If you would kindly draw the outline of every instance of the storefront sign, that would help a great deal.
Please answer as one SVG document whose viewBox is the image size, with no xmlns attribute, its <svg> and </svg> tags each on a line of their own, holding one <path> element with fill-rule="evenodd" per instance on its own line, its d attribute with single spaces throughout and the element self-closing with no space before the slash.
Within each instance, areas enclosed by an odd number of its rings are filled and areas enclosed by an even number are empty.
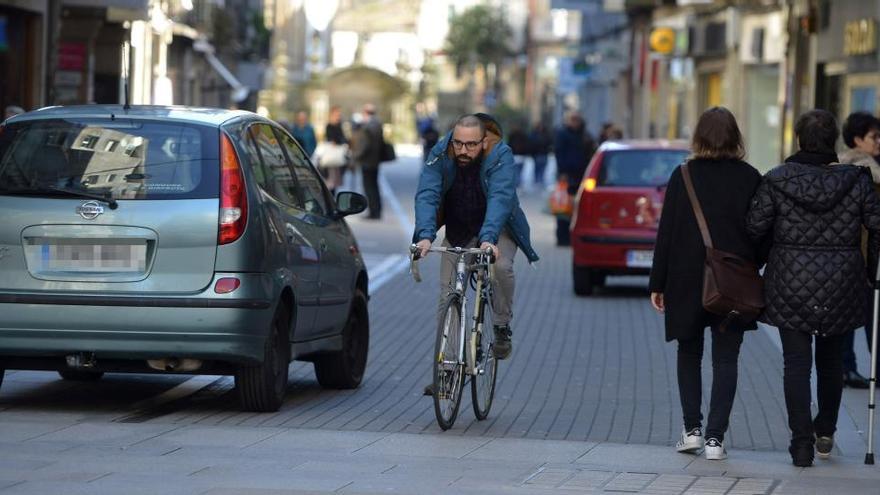
<svg viewBox="0 0 880 495">
<path fill-rule="evenodd" d="M 0 52 L 6 52 L 9 48 L 8 44 L 7 31 L 7 16 L 0 16 Z"/>
<path fill-rule="evenodd" d="M 676 33 L 672 28 L 664 27 L 660 27 L 654 29 L 651 33 L 649 40 L 651 49 L 652 51 L 663 54 L 670 54 L 674 51 L 676 43 Z"/>
<path fill-rule="evenodd" d="M 861 19 L 863 20 L 854 21 L 847 23 L 844 28 L 844 54 L 850 56 L 871 54 L 877 51 L 877 22 L 873 19 Z"/>
<path fill-rule="evenodd" d="M 86 62 L 87 48 L 85 43 L 77 42 L 61 42 L 58 48 L 58 70 L 71 70 L 75 71 L 84 69 Z"/>
</svg>

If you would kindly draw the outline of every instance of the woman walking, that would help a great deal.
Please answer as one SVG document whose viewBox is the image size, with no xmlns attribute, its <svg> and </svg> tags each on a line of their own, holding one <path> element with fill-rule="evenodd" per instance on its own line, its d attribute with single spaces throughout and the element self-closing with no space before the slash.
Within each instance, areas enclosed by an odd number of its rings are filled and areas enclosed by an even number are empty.
<svg viewBox="0 0 880 495">
<path fill-rule="evenodd" d="M 696 453 L 703 449 L 708 460 L 722 460 L 728 455 L 723 443 L 737 386 L 738 358 L 744 330 L 757 328 L 754 321 L 724 321 L 724 317 L 709 313 L 702 306 L 703 273 L 706 251 L 680 166 L 674 170 L 668 184 L 660 221 L 649 285 L 652 306 L 665 315 L 666 341 L 678 340 L 677 372 L 684 427 L 676 446 L 678 452 Z M 751 199 L 761 180 L 760 173 L 743 160 L 744 144 L 734 116 L 725 108 L 713 107 L 702 114 L 695 129 L 692 141 L 692 156 L 685 164 L 707 223 L 710 236 L 716 249 L 733 253 L 752 262 L 759 262 L 761 254 L 746 232 L 746 216 Z M 703 436 L 701 407 L 702 397 L 701 365 L 706 327 L 711 327 L 713 377 L 708 422 Z"/>
<path fill-rule="evenodd" d="M 880 246 L 880 204 L 869 173 L 862 167 L 838 164 L 835 147 L 839 132 L 835 117 L 825 110 L 813 110 L 798 118 L 795 129 L 800 150 L 764 176 L 747 217 L 747 228 L 753 239 L 772 238 L 772 247 L 764 274 L 766 308 L 762 320 L 779 328 L 784 358 L 784 392 L 791 438 L 789 450 L 794 466 L 812 466 L 815 451 L 822 458 L 831 453 L 841 399 L 843 380 L 841 347 L 845 334 L 863 325 L 866 307 L 865 291 L 869 283 L 860 247 L 862 224 L 869 230 L 869 253 L 877 253 Z M 818 414 L 812 419 L 810 382 L 814 339 L 817 377 Z"/>
<path fill-rule="evenodd" d="M 327 123 L 325 129 L 324 142 L 317 153 L 319 167 L 326 180 L 327 186 L 335 196 L 336 189 L 342 184 L 342 171 L 348 164 L 349 146 L 342 125 L 342 117 L 341 110 L 337 105 L 330 109 Z"/>
</svg>

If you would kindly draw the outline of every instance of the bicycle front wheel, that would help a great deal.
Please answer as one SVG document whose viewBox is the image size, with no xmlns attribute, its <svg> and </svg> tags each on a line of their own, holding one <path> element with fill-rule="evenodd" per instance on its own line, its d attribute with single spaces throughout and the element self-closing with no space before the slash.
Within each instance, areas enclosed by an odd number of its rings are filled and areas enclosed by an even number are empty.
<svg viewBox="0 0 880 495">
<path fill-rule="evenodd" d="M 440 320 L 436 338 L 433 368 L 433 399 L 436 418 L 440 427 L 444 430 L 451 428 L 456 419 L 461 401 L 463 386 L 464 365 L 462 357 L 461 301 L 457 295 L 453 294 L 446 301 L 442 319 Z"/>
<path fill-rule="evenodd" d="M 482 322 L 481 329 L 477 336 L 475 363 L 476 373 L 471 379 L 471 392 L 474 414 L 479 421 L 487 418 L 494 398 L 498 363 L 494 351 L 494 334 L 492 309 L 486 298 L 482 298 L 479 308 Z"/>
</svg>

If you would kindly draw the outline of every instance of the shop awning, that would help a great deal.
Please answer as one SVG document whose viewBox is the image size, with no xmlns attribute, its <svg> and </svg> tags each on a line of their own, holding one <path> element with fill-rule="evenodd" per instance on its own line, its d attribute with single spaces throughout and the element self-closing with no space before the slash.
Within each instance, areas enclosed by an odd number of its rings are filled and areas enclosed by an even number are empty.
<svg viewBox="0 0 880 495">
<path fill-rule="evenodd" d="M 202 37 L 193 42 L 193 49 L 203 54 L 211 67 L 233 88 L 232 100 L 238 103 L 243 101 L 247 98 L 250 91 L 249 88 L 243 85 L 214 54 L 214 47 Z"/>
<path fill-rule="evenodd" d="M 101 8 L 107 8 L 107 19 L 111 21 L 118 22 L 126 20 L 147 20 L 149 17 L 148 13 L 149 9 L 149 0 L 62 0 L 63 6 L 71 6 Z"/>
</svg>

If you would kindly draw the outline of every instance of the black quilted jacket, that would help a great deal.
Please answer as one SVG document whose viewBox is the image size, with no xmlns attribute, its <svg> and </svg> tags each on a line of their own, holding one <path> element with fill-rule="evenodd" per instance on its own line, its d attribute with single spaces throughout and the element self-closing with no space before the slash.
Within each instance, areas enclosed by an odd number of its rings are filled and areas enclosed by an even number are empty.
<svg viewBox="0 0 880 495">
<path fill-rule="evenodd" d="M 765 296 L 767 305 L 762 321 L 783 329 L 798 330 L 821 336 L 838 335 L 863 326 L 869 282 L 860 247 L 861 225 L 869 230 L 869 253 L 878 253 L 880 243 L 880 201 L 868 173 L 856 166 L 818 163 L 817 155 L 800 152 L 785 163 L 766 174 L 753 199 L 747 219 L 747 230 L 754 240 L 761 240 L 766 235 L 772 235 L 772 246 L 765 270 Z"/>
</svg>

